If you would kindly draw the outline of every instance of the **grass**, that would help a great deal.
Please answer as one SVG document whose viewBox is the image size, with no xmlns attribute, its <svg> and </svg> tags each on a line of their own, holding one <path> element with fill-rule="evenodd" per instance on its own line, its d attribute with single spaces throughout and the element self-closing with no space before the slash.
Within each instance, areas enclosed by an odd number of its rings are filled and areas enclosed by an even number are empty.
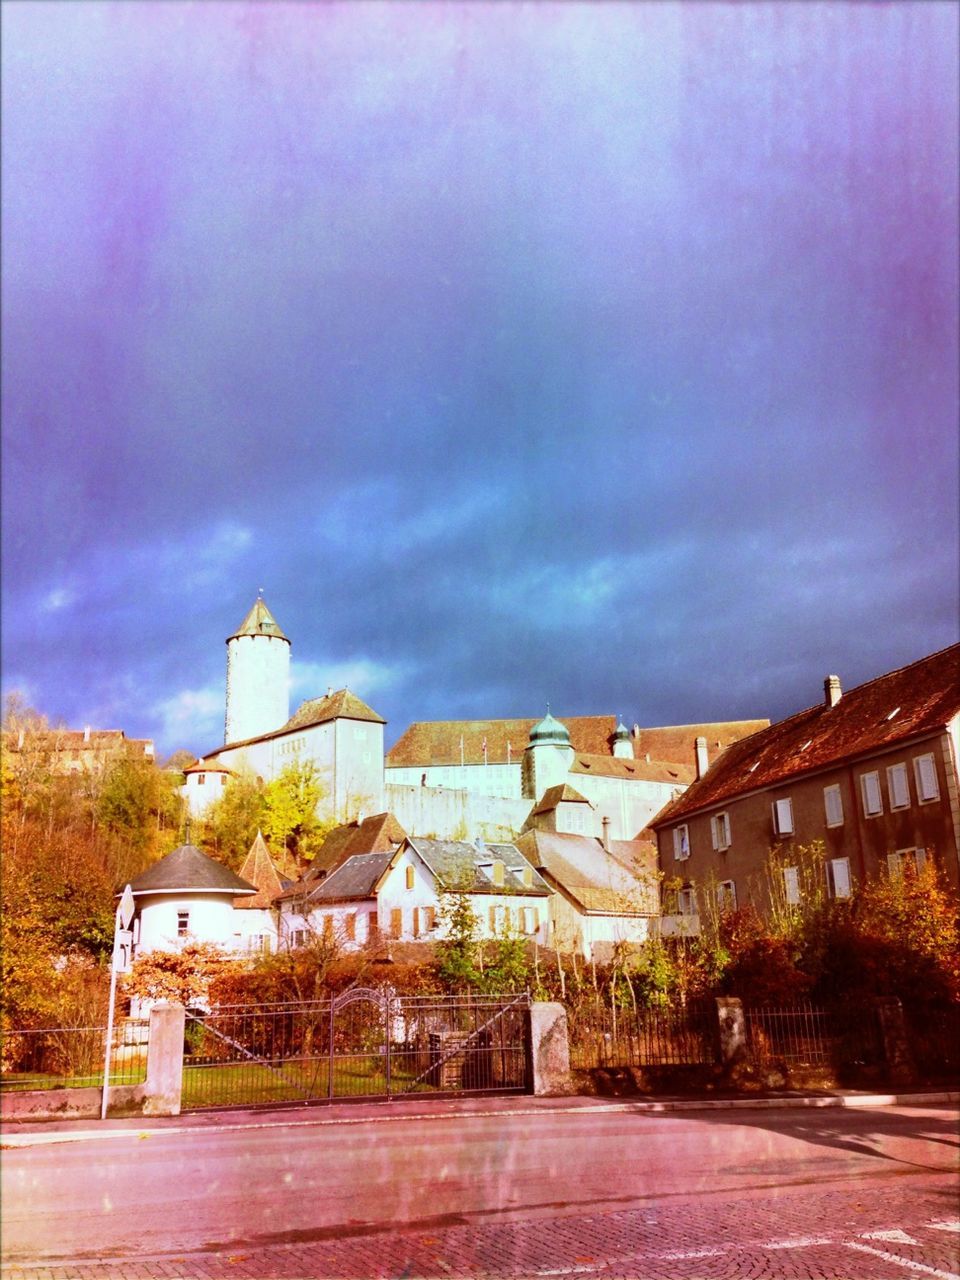
<svg viewBox="0 0 960 1280">
<path fill-rule="evenodd" d="M 305 1100 L 330 1097 L 329 1058 L 285 1059 L 275 1070 L 259 1062 L 241 1062 L 200 1066 L 184 1065 L 182 1104 L 185 1108 L 206 1105 L 250 1105 L 258 1103 Z M 333 1071 L 333 1098 L 383 1096 L 386 1092 L 384 1060 L 381 1055 L 336 1060 Z M 423 1081 L 413 1085 L 417 1073 L 394 1066 L 391 1070 L 392 1087 L 412 1085 L 411 1092 L 433 1091 L 433 1086 Z"/>
</svg>

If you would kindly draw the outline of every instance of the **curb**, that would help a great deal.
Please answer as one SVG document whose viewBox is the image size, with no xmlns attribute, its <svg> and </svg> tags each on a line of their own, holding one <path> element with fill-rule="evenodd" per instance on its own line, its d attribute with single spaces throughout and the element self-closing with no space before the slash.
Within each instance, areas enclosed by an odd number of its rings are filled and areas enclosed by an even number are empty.
<svg viewBox="0 0 960 1280">
<path fill-rule="evenodd" d="M 6 1132 L 0 1136 L 0 1150 L 74 1142 L 124 1138 L 137 1140 L 188 1133 L 218 1133 L 248 1130 L 284 1128 L 307 1125 L 313 1127 L 413 1122 L 553 1114 L 588 1115 L 597 1113 L 658 1114 L 674 1112 L 830 1108 L 856 1109 L 889 1106 L 927 1106 L 960 1103 L 960 1090 L 945 1090 L 940 1092 L 806 1096 L 787 1098 L 677 1099 L 659 1101 L 621 1101 L 582 1106 L 557 1105 L 509 1110 L 427 1111 L 417 1113 L 306 1118 L 302 1112 L 284 1119 L 196 1125 L 187 1122 L 159 1128 L 130 1128 L 13 1134 Z"/>
</svg>

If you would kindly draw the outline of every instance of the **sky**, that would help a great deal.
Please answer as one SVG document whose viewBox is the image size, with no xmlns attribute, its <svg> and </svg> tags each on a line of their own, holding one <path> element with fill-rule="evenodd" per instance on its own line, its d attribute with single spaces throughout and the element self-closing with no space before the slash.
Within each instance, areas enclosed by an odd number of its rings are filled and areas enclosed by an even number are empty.
<svg viewBox="0 0 960 1280">
<path fill-rule="evenodd" d="M 2 9 L 2 681 L 53 720 L 155 738 L 159 752 L 212 750 L 222 741 L 226 645 L 259 591 L 292 642 L 291 706 L 345 683 L 388 720 L 387 743 L 417 720 L 604 713 L 646 726 L 786 715 L 820 701 L 828 672 L 850 687 L 958 640 L 958 6 L 938 0 L 884 3 L 447 3 L 5 0 Z"/>
</svg>

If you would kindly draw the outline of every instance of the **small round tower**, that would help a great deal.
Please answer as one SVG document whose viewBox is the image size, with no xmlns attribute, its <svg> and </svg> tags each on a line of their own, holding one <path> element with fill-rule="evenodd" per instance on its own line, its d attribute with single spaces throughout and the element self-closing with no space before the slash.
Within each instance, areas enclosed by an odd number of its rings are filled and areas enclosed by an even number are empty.
<svg viewBox="0 0 960 1280">
<path fill-rule="evenodd" d="M 256 737 L 280 728 L 289 717 L 290 642 L 259 595 L 238 630 L 227 639 L 226 710 L 224 743 L 228 744 Z"/>
<path fill-rule="evenodd" d="M 523 795 L 533 799 L 539 799 L 549 787 L 565 783 L 574 759 L 574 754 L 569 733 L 565 726 L 551 715 L 548 708 L 546 716 L 531 729 L 528 743 L 524 752 L 521 774 Z"/>
</svg>

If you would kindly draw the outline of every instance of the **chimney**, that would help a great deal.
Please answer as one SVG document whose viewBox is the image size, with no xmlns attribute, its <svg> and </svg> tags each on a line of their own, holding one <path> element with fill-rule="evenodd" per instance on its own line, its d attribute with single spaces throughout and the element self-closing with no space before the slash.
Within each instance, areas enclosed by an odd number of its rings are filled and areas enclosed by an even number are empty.
<svg viewBox="0 0 960 1280">
<path fill-rule="evenodd" d="M 358 826 L 362 825 L 365 819 L 365 815 L 363 809 L 359 809 L 357 814 L 356 821 Z"/>
<path fill-rule="evenodd" d="M 328 685 L 327 690 L 326 696 L 331 697 L 334 691 L 332 685 Z"/>
<path fill-rule="evenodd" d="M 606 852 L 610 852 L 609 831 L 610 820 L 609 816 L 604 815 L 602 819 L 602 835 L 601 839 L 603 848 Z"/>
<path fill-rule="evenodd" d="M 21 750 L 23 749 L 25 738 L 25 730 L 20 729 L 18 733 L 18 749 Z"/>
<path fill-rule="evenodd" d="M 824 702 L 827 707 L 833 707 L 837 705 L 842 695 L 842 691 L 839 676 L 831 674 L 824 680 Z"/>
<path fill-rule="evenodd" d="M 695 746 L 696 754 L 696 775 L 698 780 L 704 776 L 708 769 L 709 764 L 706 738 L 701 736 L 696 738 Z"/>
<path fill-rule="evenodd" d="M 640 728 L 638 724 L 634 723 L 632 727 L 631 734 L 634 739 L 638 740 L 640 736 Z"/>
<path fill-rule="evenodd" d="M 83 743 L 90 743 L 91 728 L 88 724 L 84 729 L 83 734 Z"/>
</svg>

